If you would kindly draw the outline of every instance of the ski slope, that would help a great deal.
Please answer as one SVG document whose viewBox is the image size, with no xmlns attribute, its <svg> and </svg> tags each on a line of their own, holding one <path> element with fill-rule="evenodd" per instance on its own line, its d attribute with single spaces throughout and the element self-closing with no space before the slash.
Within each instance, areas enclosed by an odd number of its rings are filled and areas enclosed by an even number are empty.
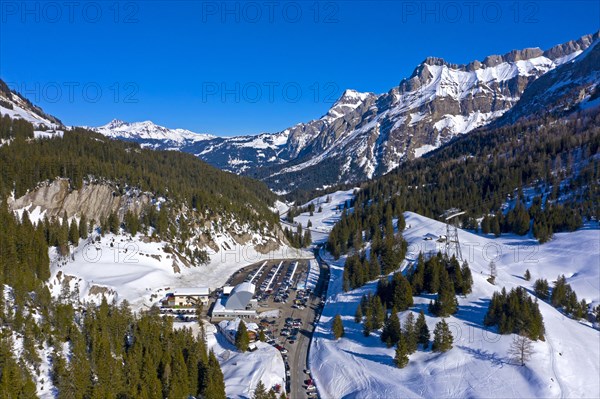
<svg viewBox="0 0 600 399">
<path fill-rule="evenodd" d="M 376 281 L 344 294 L 341 289 L 344 258 L 335 261 L 326 253 L 322 254 L 332 267 L 327 301 L 310 348 L 309 364 L 321 396 L 327 398 L 378 398 L 415 397 L 436 398 L 493 397 L 500 398 L 535 397 L 539 398 L 600 397 L 600 332 L 589 323 L 570 319 L 546 303 L 540 302 L 546 330 L 546 341 L 535 341 L 533 358 L 523 367 L 514 365 L 507 353 L 512 341 L 512 335 L 499 335 L 483 327 L 482 321 L 492 294 L 497 290 L 523 286 L 531 291 L 536 278 L 546 278 L 551 282 L 562 272 L 580 298 L 597 304 L 600 298 L 600 230 L 595 222 L 573 233 L 560 233 L 550 242 L 541 246 L 531 238 L 508 235 L 496 238 L 459 231 L 463 255 L 469 262 L 474 278 L 473 293 L 464 298 L 459 297 L 459 312 L 447 319 L 454 336 L 454 349 L 442 354 L 420 349 L 412 355 L 407 368 L 399 369 L 393 365 L 394 348 L 386 348 L 376 332 L 365 338 L 362 333 L 362 326 L 354 322 L 354 314 L 363 294 L 376 291 Z M 423 241 L 424 234 L 444 234 L 444 224 L 407 211 L 405 237 L 410 244 L 408 260 L 415 260 L 419 252 L 437 252 L 436 241 Z M 426 311 L 432 295 L 415 296 L 415 306 L 399 315 L 403 323 L 408 312 Z M 342 314 L 346 336 L 334 342 L 331 330 L 333 316 Z M 486 281 L 487 266 L 493 257 L 497 265 L 498 274 L 495 287 Z M 430 332 L 440 319 L 426 316 Z M 526 281 L 522 277 L 526 269 L 530 270 L 533 279 Z"/>
</svg>

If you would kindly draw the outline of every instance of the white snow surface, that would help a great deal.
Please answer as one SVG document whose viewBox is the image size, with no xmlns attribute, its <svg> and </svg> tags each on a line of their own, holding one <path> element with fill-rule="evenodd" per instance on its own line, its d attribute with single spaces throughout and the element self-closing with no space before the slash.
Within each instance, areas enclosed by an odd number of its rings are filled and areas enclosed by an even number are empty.
<svg viewBox="0 0 600 399">
<path fill-rule="evenodd" d="M 31 123 L 37 127 L 41 125 L 44 125 L 49 128 L 55 128 L 59 127 L 58 125 L 32 111 L 24 101 L 16 95 L 12 94 L 10 99 L 0 93 L 0 100 L 8 102 L 13 105 L 13 110 L 0 105 L 0 115 L 8 115 L 12 119 L 22 119 Z"/>
<path fill-rule="evenodd" d="M 255 343 L 257 350 L 252 352 L 240 353 L 214 326 L 208 325 L 206 332 L 208 348 L 213 350 L 219 361 L 224 377 L 227 398 L 252 398 L 257 384 L 261 380 L 267 389 L 278 384 L 285 388 L 285 370 L 282 356 L 278 350 L 270 345 L 259 341 Z"/>
<path fill-rule="evenodd" d="M 79 290 L 79 300 L 99 302 L 103 294 L 110 300 L 127 300 L 134 310 L 148 308 L 164 297 L 166 293 L 176 287 L 183 288 L 208 287 L 212 290 L 222 286 L 231 275 L 239 269 L 262 260 L 271 259 L 293 259 L 310 257 L 312 254 L 284 246 L 266 254 L 259 253 L 251 246 L 244 246 L 237 244 L 229 237 L 222 235 L 213 237 L 217 244 L 222 249 L 218 252 L 209 252 L 210 260 L 209 264 L 192 267 L 187 267 L 177 259 L 178 272 L 174 266 L 174 256 L 164 251 L 166 242 L 150 242 L 139 235 L 132 238 L 127 235 L 118 235 L 108 234 L 98 243 L 93 240 L 81 240 L 80 245 L 72 249 L 72 255 L 67 258 L 60 257 L 51 249 L 51 278 L 49 282 L 51 291 L 55 297 L 62 293 L 65 276 L 69 276 L 69 287 L 72 292 Z"/>
<path fill-rule="evenodd" d="M 545 341 L 535 341 L 533 358 L 523 368 L 513 364 L 507 353 L 512 340 L 512 335 L 497 335 L 495 329 L 485 330 L 482 321 L 493 292 L 520 286 L 532 292 L 533 282 L 538 278 L 546 278 L 550 283 L 563 273 L 579 297 L 598 304 L 600 297 L 600 230 L 596 222 L 574 232 L 556 234 L 553 240 L 541 246 L 532 238 L 509 235 L 496 238 L 459 231 L 463 254 L 468 261 L 474 277 L 473 293 L 459 300 L 459 312 L 447 319 L 454 336 L 453 349 L 441 355 L 420 349 L 412 355 L 407 368 L 399 369 L 393 365 L 394 348 L 386 348 L 376 332 L 365 338 L 362 333 L 362 326 L 353 322 L 354 314 L 363 294 L 376 291 L 376 281 L 344 294 L 341 288 L 344 257 L 334 261 L 327 253 L 322 254 L 332 267 L 327 301 L 312 341 L 309 356 L 310 368 L 322 398 L 376 398 L 422 397 L 429 398 L 529 397 L 546 398 L 571 397 L 600 398 L 600 333 L 588 323 L 571 319 L 545 302 L 539 302 L 546 329 Z M 404 236 L 409 243 L 408 261 L 416 259 L 419 252 L 437 251 L 436 242 L 422 240 L 426 233 L 445 234 L 444 224 L 407 211 L 405 215 L 407 227 Z M 409 312 L 426 311 L 431 295 L 415 296 L 415 306 L 400 314 L 402 323 Z M 342 315 L 346 335 L 338 341 L 333 340 L 331 325 L 335 314 Z M 486 281 L 487 265 L 494 257 L 499 271 L 495 286 Z M 427 315 L 426 319 L 431 333 L 440 319 Z M 521 278 L 527 268 L 532 274 L 531 282 Z"/>
</svg>

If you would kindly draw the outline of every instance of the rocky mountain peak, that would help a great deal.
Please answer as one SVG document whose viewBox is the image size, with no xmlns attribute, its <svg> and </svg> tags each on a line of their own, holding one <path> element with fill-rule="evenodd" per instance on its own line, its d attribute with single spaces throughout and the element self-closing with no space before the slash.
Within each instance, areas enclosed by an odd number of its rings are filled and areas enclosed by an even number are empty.
<svg viewBox="0 0 600 399">
<path fill-rule="evenodd" d="M 562 44 L 557 45 L 545 51 L 543 55 L 552 60 L 556 60 L 557 59 L 573 53 L 577 51 L 582 51 L 589 47 L 591 43 L 597 40 L 600 36 L 600 31 L 591 34 L 585 35 L 580 38 L 576 40 L 572 40 Z"/>
<path fill-rule="evenodd" d="M 103 126 L 110 129 L 112 128 L 116 128 L 129 125 L 128 123 L 122 120 L 116 118 L 112 120 L 107 124 Z"/>
</svg>

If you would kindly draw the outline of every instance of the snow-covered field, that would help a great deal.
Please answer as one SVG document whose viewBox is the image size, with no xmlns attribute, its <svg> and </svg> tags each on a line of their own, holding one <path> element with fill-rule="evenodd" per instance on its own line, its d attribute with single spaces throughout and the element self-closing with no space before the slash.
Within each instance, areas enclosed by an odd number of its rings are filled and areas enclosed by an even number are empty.
<svg viewBox="0 0 600 399">
<path fill-rule="evenodd" d="M 365 339 L 362 333 L 362 326 L 354 322 L 354 315 L 362 294 L 376 290 L 375 281 L 348 293 L 342 293 L 341 286 L 344 257 L 336 261 L 324 254 L 331 266 L 331 277 L 327 302 L 310 348 L 309 362 L 321 396 L 326 398 L 469 397 L 535 397 L 542 398 L 565 397 L 600 397 L 600 333 L 588 323 L 570 319 L 546 303 L 540 302 L 546 330 L 546 341 L 535 341 L 533 358 L 523 367 L 514 365 L 507 353 L 512 340 L 512 335 L 499 335 L 483 327 L 482 322 L 491 296 L 495 290 L 523 286 L 531 291 L 535 279 L 542 277 L 554 281 L 559 273 L 564 274 L 579 297 L 597 304 L 600 298 L 600 230 L 595 222 L 575 232 L 556 234 L 552 241 L 540 246 L 531 238 L 507 235 L 500 238 L 486 237 L 459 230 L 463 255 L 469 262 L 474 278 L 473 293 L 459 300 L 459 312 L 447 319 L 454 336 L 454 348 L 447 353 L 439 354 L 420 349 L 410 357 L 407 368 L 399 369 L 393 365 L 394 348 L 386 348 L 376 333 Z M 405 213 L 408 229 L 403 233 L 410 245 L 408 258 L 416 258 L 419 252 L 437 251 L 436 241 L 423 241 L 424 234 L 444 234 L 444 224 L 413 213 Z M 338 313 L 342 315 L 347 336 L 335 342 L 331 332 L 332 319 Z M 415 298 L 415 306 L 400 315 L 402 322 L 410 311 L 426 310 L 431 294 Z M 492 258 L 499 268 L 495 287 L 486 281 L 487 266 Z M 427 322 L 431 332 L 439 318 L 427 316 Z M 522 277 L 526 269 L 530 270 L 533 279 L 526 281 Z"/>
<path fill-rule="evenodd" d="M 75 276 L 69 280 L 69 287 L 72 292 L 79 290 L 79 299 L 99 301 L 104 294 L 109 299 L 128 300 L 134 310 L 146 308 L 160 300 L 168 290 L 177 287 L 195 287 L 204 286 L 213 289 L 222 286 L 231 275 L 239 269 L 261 260 L 289 258 L 295 259 L 310 256 L 306 251 L 302 252 L 285 246 L 265 254 L 258 253 L 252 246 L 242 246 L 224 238 L 218 242 L 219 246 L 226 241 L 229 249 L 210 254 L 210 264 L 188 268 L 174 255 L 165 251 L 165 242 L 149 242 L 139 235 L 134 238 L 124 235 L 106 234 L 99 243 L 92 240 L 82 240 L 79 246 L 71 250 L 72 255 L 67 259 L 57 257 L 55 253 L 52 254 L 51 270 L 52 276 L 50 280 L 51 288 L 54 295 L 60 295 L 63 289 L 64 276 Z"/>
</svg>

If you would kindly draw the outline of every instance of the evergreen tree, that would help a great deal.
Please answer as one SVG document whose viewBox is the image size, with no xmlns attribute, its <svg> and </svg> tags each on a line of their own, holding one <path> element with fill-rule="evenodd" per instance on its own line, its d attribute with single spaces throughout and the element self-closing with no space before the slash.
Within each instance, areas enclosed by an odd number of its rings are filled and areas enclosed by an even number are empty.
<svg viewBox="0 0 600 399">
<path fill-rule="evenodd" d="M 120 222 L 118 217 L 116 213 L 115 212 L 111 212 L 108 217 L 108 226 L 111 233 L 116 234 L 119 232 Z"/>
<path fill-rule="evenodd" d="M 530 281 L 531 279 L 531 275 L 529 270 L 527 269 L 524 274 L 524 278 L 526 281 Z"/>
<path fill-rule="evenodd" d="M 557 278 L 554 285 L 551 296 L 551 304 L 556 307 L 563 306 L 565 305 L 568 292 L 570 291 L 570 287 L 568 285 L 566 281 L 566 276 L 562 275 Z"/>
<path fill-rule="evenodd" d="M 547 280 L 545 279 L 539 279 L 535 281 L 534 285 L 534 289 L 535 295 L 539 298 L 543 300 L 545 300 L 549 298 L 549 285 Z"/>
<path fill-rule="evenodd" d="M 79 229 L 76 221 L 74 217 L 71 221 L 69 229 L 69 240 L 73 245 L 77 245 L 79 241 Z"/>
<path fill-rule="evenodd" d="M 371 309 L 371 306 L 367 306 L 367 310 L 365 314 L 365 319 L 363 325 L 363 336 L 368 337 L 373 329 L 374 329 L 373 324 L 373 313 Z"/>
<path fill-rule="evenodd" d="M 398 310 L 403 311 L 407 309 L 413 305 L 413 301 L 412 290 L 411 286 L 408 280 L 400 273 L 395 273 L 393 283 L 392 285 L 393 289 L 393 306 L 397 308 Z"/>
<path fill-rule="evenodd" d="M 499 221 L 498 217 L 493 217 L 490 224 L 491 232 L 497 237 L 499 237 L 501 234 L 501 230 Z"/>
<path fill-rule="evenodd" d="M 341 316 L 337 313 L 335 317 L 334 317 L 332 330 L 333 330 L 334 337 L 336 340 L 344 336 L 345 333 L 344 330 L 343 322 Z"/>
<path fill-rule="evenodd" d="M 359 305 L 356 310 L 354 318 L 355 323 L 359 323 L 362 322 L 363 315 L 362 312 L 362 306 Z"/>
<path fill-rule="evenodd" d="M 454 314 L 458 309 L 458 303 L 455 296 L 453 284 L 446 270 L 442 268 L 440 283 L 440 289 L 438 294 L 432 305 L 430 307 L 430 312 L 439 317 L 445 317 Z"/>
<path fill-rule="evenodd" d="M 413 353 L 417 350 L 418 342 L 418 331 L 416 327 L 414 316 L 410 311 L 404 323 L 404 328 L 403 333 L 405 337 L 406 344 L 408 353 Z"/>
<path fill-rule="evenodd" d="M 226 399 L 224 378 L 217 359 L 212 349 L 209 354 L 208 364 L 207 379 L 207 384 L 204 390 L 204 397 L 207 398 L 222 399 Z"/>
<path fill-rule="evenodd" d="M 409 361 L 408 354 L 409 354 L 404 336 L 401 334 L 396 348 L 394 360 L 395 365 L 399 368 L 405 368 Z"/>
<path fill-rule="evenodd" d="M 253 398 L 256 399 L 268 399 L 268 394 L 265 386 L 261 379 L 259 381 L 255 389 Z"/>
<path fill-rule="evenodd" d="M 235 337 L 235 345 L 238 350 L 242 352 L 247 352 L 249 345 L 249 338 L 247 329 L 246 325 L 243 320 L 240 320 L 237 331 Z"/>
<path fill-rule="evenodd" d="M 446 323 L 444 319 L 437 323 L 434 332 L 434 338 L 432 348 L 433 352 L 445 352 L 452 349 L 453 337 L 447 323 Z"/>
<path fill-rule="evenodd" d="M 384 306 L 381 302 L 380 298 L 378 296 L 374 296 L 371 301 L 372 313 L 372 320 L 371 327 L 373 330 L 377 330 L 383 327 L 386 312 Z"/>
<path fill-rule="evenodd" d="M 393 346 L 397 344 L 400 338 L 401 332 L 402 334 L 400 320 L 397 314 L 396 308 L 392 308 L 391 314 L 387 319 L 384 325 L 381 336 L 381 340 L 389 347 Z"/>
<path fill-rule="evenodd" d="M 428 347 L 430 338 L 430 333 L 428 328 L 423 310 L 421 310 L 417 319 L 416 324 L 416 328 L 418 336 L 418 343 L 422 345 L 425 350 Z"/>
<path fill-rule="evenodd" d="M 466 295 L 470 294 L 472 291 L 473 281 L 472 274 L 467 262 L 465 261 L 464 261 L 461 269 L 463 281 L 463 287 L 462 292 L 465 296 Z"/>
<path fill-rule="evenodd" d="M 86 239 L 88 236 L 88 224 L 86 216 L 82 212 L 79 223 L 79 231 L 78 231 L 80 239 Z"/>
</svg>

